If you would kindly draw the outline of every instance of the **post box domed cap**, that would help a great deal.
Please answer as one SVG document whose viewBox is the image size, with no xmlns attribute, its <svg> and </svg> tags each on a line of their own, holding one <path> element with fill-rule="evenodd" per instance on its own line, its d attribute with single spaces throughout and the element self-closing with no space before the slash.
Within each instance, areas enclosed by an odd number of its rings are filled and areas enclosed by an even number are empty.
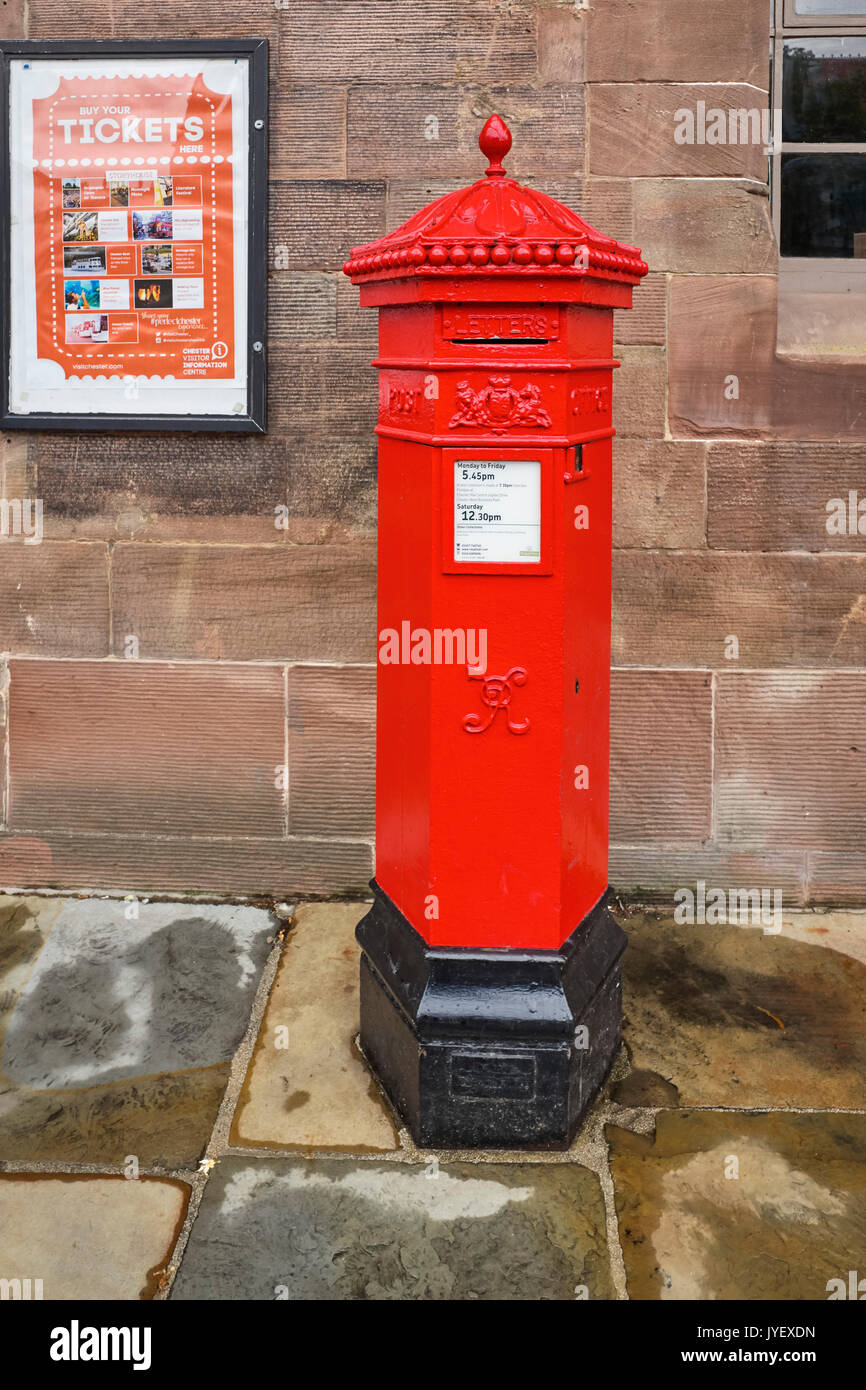
<svg viewBox="0 0 866 1390">
<path fill-rule="evenodd" d="M 504 120 L 495 112 L 486 122 L 479 136 L 479 147 L 489 162 L 484 176 L 470 186 L 439 197 L 382 239 L 353 248 L 342 270 L 356 283 L 421 277 L 511 275 L 585 277 L 635 286 L 649 270 L 638 249 L 599 233 L 564 204 L 542 192 L 522 185 L 508 176 L 501 162 L 512 146 L 512 136 Z"/>
</svg>

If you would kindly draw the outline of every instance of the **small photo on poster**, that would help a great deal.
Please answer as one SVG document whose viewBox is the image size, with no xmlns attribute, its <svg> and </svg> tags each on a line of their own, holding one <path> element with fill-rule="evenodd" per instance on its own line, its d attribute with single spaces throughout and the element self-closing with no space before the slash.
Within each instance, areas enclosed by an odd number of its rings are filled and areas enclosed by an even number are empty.
<svg viewBox="0 0 866 1390">
<path fill-rule="evenodd" d="M 100 309 L 100 284 L 98 280 L 66 280 L 64 284 L 64 304 L 66 312 L 73 311 Z"/>
<path fill-rule="evenodd" d="M 92 343 L 103 343 L 108 341 L 108 315 L 71 314 L 66 317 L 65 328 L 65 340 L 67 344 L 73 344 L 84 345 Z"/>
<path fill-rule="evenodd" d="M 173 198 L 173 179 L 171 175 L 157 175 L 155 181 L 154 200 L 156 208 L 172 206 Z"/>
<path fill-rule="evenodd" d="M 103 241 L 126 241 L 128 237 L 128 213 L 121 210 L 114 210 L 92 214 L 98 218 L 98 240 Z"/>
<path fill-rule="evenodd" d="M 115 207 L 127 207 L 129 204 L 129 183 L 125 180 L 118 180 L 110 179 L 110 206 Z"/>
<path fill-rule="evenodd" d="M 134 302 L 136 307 L 151 309 L 173 308 L 172 280 L 168 279 L 137 279 L 134 283 Z"/>
<path fill-rule="evenodd" d="M 62 207 L 65 209 L 71 209 L 80 208 L 81 204 L 81 183 L 80 179 L 70 179 L 62 179 Z"/>
<path fill-rule="evenodd" d="M 64 270 L 80 275 L 93 274 L 103 274 L 106 270 L 106 249 L 102 246 L 80 246 L 71 245 L 63 247 L 63 260 Z"/>
<path fill-rule="evenodd" d="M 142 245 L 141 250 L 142 272 L 146 275 L 171 275 L 173 268 L 173 249 L 171 245 Z"/>
<path fill-rule="evenodd" d="M 154 211 L 152 212 L 133 212 L 133 236 L 135 240 L 171 240 L 173 231 L 172 224 L 173 215 L 171 211 Z"/>
<path fill-rule="evenodd" d="M 85 242 L 98 240 L 98 216 L 97 212 L 73 213 L 67 213 L 63 212 L 63 241 L 68 242 Z"/>
</svg>

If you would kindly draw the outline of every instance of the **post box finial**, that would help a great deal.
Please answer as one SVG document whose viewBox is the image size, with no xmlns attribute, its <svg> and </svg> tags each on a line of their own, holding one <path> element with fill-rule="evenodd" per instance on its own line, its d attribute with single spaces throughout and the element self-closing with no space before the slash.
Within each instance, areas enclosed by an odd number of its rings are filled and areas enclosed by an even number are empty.
<svg viewBox="0 0 866 1390">
<path fill-rule="evenodd" d="M 510 130 L 498 114 L 494 113 L 489 117 L 479 136 L 479 145 L 482 152 L 490 162 L 486 172 L 487 177 L 504 177 L 506 172 L 502 165 L 501 161 L 511 148 L 512 138 Z"/>
</svg>

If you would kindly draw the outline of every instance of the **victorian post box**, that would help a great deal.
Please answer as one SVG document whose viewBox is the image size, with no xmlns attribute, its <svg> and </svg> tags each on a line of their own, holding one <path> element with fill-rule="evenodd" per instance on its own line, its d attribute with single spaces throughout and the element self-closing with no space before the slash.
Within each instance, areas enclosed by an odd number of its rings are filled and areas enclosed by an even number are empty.
<svg viewBox="0 0 866 1390">
<path fill-rule="evenodd" d="M 379 308 L 379 510 L 376 871 L 373 906 L 361 923 L 361 1048 L 418 1144 L 434 1147 L 566 1145 L 607 1074 L 620 1038 L 622 932 L 607 909 L 611 520 L 611 421 L 613 310 L 631 305 L 633 288 L 647 271 L 638 251 L 601 235 L 564 205 L 509 178 L 502 166 L 512 135 L 494 114 L 478 140 L 490 167 L 477 183 L 439 199 L 378 242 L 354 248 L 344 270 L 360 288 L 361 304 Z"/>
</svg>

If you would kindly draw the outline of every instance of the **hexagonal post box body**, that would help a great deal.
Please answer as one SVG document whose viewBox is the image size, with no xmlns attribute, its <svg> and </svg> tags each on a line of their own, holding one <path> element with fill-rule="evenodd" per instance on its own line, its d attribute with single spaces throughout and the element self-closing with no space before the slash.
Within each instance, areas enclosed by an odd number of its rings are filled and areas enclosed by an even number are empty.
<svg viewBox="0 0 866 1390">
<path fill-rule="evenodd" d="M 354 249 L 345 270 L 361 288 L 361 304 L 379 308 L 379 510 L 376 873 L 373 907 L 358 928 L 362 957 L 362 1048 L 417 1141 L 432 1147 L 567 1144 L 608 1069 L 619 1040 L 621 932 L 607 911 L 611 523 L 613 309 L 631 305 L 632 288 L 647 270 L 636 250 L 602 237 L 564 206 L 507 178 L 499 161 L 512 142 L 501 120 L 492 117 L 479 142 L 492 163 L 484 180 L 434 203 L 379 243 Z"/>
</svg>

